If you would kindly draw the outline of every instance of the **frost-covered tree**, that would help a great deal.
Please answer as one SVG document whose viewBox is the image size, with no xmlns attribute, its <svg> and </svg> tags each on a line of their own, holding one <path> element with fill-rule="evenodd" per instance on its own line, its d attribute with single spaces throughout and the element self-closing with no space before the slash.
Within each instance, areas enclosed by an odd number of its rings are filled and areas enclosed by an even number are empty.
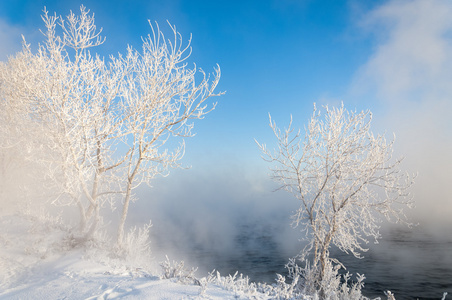
<svg viewBox="0 0 452 300">
<path fill-rule="evenodd" d="M 282 132 L 270 118 L 270 125 L 277 139 L 278 148 L 272 152 L 268 150 L 264 144 L 258 144 L 264 155 L 264 159 L 272 164 L 271 173 L 272 179 L 280 184 L 280 188 L 290 192 L 300 203 L 299 209 L 293 214 L 293 225 L 300 228 L 309 243 L 300 253 L 298 257 L 308 265 L 310 276 L 314 278 L 316 288 L 322 292 L 322 282 L 334 265 L 343 266 L 338 260 L 329 256 L 331 245 L 335 246 L 342 251 L 358 257 L 368 249 L 364 247 L 370 238 L 376 240 L 380 237 L 379 225 L 383 218 L 391 221 L 406 222 L 406 217 L 402 209 L 413 204 L 408 190 L 413 183 L 413 177 L 399 169 L 402 159 L 393 159 L 393 141 L 388 142 L 383 135 L 374 135 L 370 129 L 372 114 L 368 111 L 359 113 L 346 110 L 343 105 L 337 109 L 326 106 L 324 116 L 314 107 L 314 112 L 303 137 L 300 130 L 294 131 L 291 120 L 287 129 Z"/>
<path fill-rule="evenodd" d="M 25 109 L 22 123 L 28 123 L 27 131 L 39 131 L 40 139 L 33 139 L 35 144 L 31 151 L 34 155 L 31 159 L 36 161 L 46 168 L 45 177 L 55 193 L 52 202 L 64 205 L 78 205 L 80 216 L 80 232 L 87 238 L 96 230 L 100 220 L 99 211 L 101 205 L 109 198 L 104 196 L 110 194 L 112 181 L 103 174 L 121 163 L 112 162 L 110 148 L 115 144 L 114 139 L 120 135 L 120 126 L 115 110 L 115 99 L 119 82 L 123 75 L 114 68 L 114 64 L 108 65 L 98 56 L 92 56 L 89 49 L 104 43 L 94 24 L 94 18 L 82 5 L 80 17 L 71 12 L 66 18 L 49 15 L 45 9 L 42 18 L 46 27 L 44 43 L 38 46 L 36 53 L 32 52 L 30 45 L 25 43 L 22 51 L 9 59 L 6 68 L 3 93 L 8 102 Z"/>
<path fill-rule="evenodd" d="M 141 52 L 129 47 L 127 55 L 122 61 L 128 71 L 122 80 L 119 94 L 121 114 L 125 117 L 123 126 L 124 138 L 127 152 L 123 156 L 125 163 L 125 176 L 123 210 L 118 229 L 117 241 L 120 246 L 124 236 L 124 227 L 130 202 L 132 198 L 132 190 L 143 183 L 149 183 L 157 175 L 166 175 L 169 168 L 179 167 L 178 161 L 182 158 L 185 149 L 183 140 L 179 143 L 175 144 L 170 137 L 192 137 L 193 120 L 200 119 L 215 108 L 215 104 L 209 107 L 206 103 L 207 98 L 223 94 L 214 92 L 220 78 L 220 70 L 217 66 L 213 80 L 196 66 L 189 68 L 185 62 L 191 54 L 190 41 L 184 46 L 181 34 L 177 32 L 175 27 L 170 25 L 172 32 L 171 39 L 167 40 L 157 24 L 155 28 L 151 25 L 152 33 L 144 42 Z"/>
<path fill-rule="evenodd" d="M 174 38 L 167 41 L 157 25 L 156 31 L 151 25 L 153 34 L 143 41 L 142 52 L 129 48 L 126 55 L 110 56 L 108 60 L 90 52 L 106 40 L 100 36 L 101 31 L 96 28 L 93 17 L 85 7 L 81 5 L 80 16 L 71 12 L 67 17 L 49 15 L 45 9 L 42 18 L 46 26 L 44 43 L 38 46 L 36 52 L 24 41 L 24 49 L 2 65 L 1 89 L 2 105 L 21 108 L 4 114 L 0 117 L 21 116 L 27 127 L 39 132 L 39 139 L 32 139 L 32 159 L 45 167 L 45 177 L 55 192 L 52 203 L 77 206 L 80 217 L 80 237 L 82 241 L 90 237 L 99 227 L 101 209 L 107 202 L 114 206 L 118 199 L 123 199 L 121 219 L 118 228 L 118 244 L 122 243 L 125 222 L 133 189 L 143 182 L 149 183 L 151 179 L 160 174 L 165 175 L 169 167 L 176 167 L 184 152 L 183 141 L 171 150 L 175 143 L 169 141 L 172 136 L 187 137 L 192 135 L 193 121 L 201 118 L 216 106 L 208 108 L 205 101 L 210 97 L 220 95 L 214 93 L 221 74 L 218 67 L 212 80 L 199 68 L 189 68 L 185 62 L 191 53 L 190 42 L 183 48 L 181 35 L 170 25 Z M 3 123 L 1 129 L 14 130 Z"/>
</svg>

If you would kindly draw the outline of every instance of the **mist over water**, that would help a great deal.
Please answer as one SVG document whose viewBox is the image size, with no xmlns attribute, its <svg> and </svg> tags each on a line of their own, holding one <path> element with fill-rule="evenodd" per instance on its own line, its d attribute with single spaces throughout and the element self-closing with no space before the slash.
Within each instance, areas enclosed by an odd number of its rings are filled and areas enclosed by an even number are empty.
<svg viewBox="0 0 452 300">
<path fill-rule="evenodd" d="M 452 234 L 439 238 L 419 227 L 413 229 L 397 227 L 387 230 L 378 244 L 369 245 L 370 249 L 361 260 L 336 250 L 332 251 L 331 256 L 339 259 L 354 276 L 358 273 L 366 275 L 363 294 L 369 297 L 378 297 L 385 298 L 384 292 L 390 290 L 396 295 L 396 299 L 441 299 L 444 292 L 452 293 Z M 203 276 L 214 269 L 225 275 L 237 272 L 250 277 L 251 281 L 258 282 L 275 283 L 276 273 L 288 276 L 285 267 L 289 257 L 294 257 L 302 247 L 300 242 L 299 248 L 293 247 L 289 252 L 281 243 L 280 233 L 284 226 L 267 225 L 263 219 L 261 223 L 249 222 L 246 219 L 236 223 L 236 232 L 230 236 L 231 240 L 227 241 L 228 247 L 221 250 L 216 243 L 195 243 L 191 237 L 184 240 L 168 241 L 173 237 L 154 231 L 152 238 L 157 252 L 166 251 L 158 246 L 173 247 L 171 259 L 178 261 L 183 259 L 188 265 L 199 267 L 198 276 Z M 187 237 L 196 234 L 188 228 L 182 229 Z"/>
<path fill-rule="evenodd" d="M 238 170 L 232 177 L 229 170 L 218 169 L 206 175 L 195 169 L 176 171 L 169 177 L 155 182 L 154 188 L 144 190 L 136 196 L 141 199 L 132 206 L 129 225 L 146 223 L 151 218 L 153 225 L 151 232 L 151 245 L 156 261 L 163 261 L 166 255 L 172 260 L 179 261 L 184 260 L 187 266 L 199 267 L 197 276 L 201 277 L 215 269 L 223 275 L 233 274 L 237 271 L 246 275 L 254 282 L 275 283 L 276 273 L 287 275 L 285 264 L 303 248 L 303 244 L 299 241 L 300 231 L 290 226 L 290 216 L 298 207 L 298 201 L 284 191 L 272 192 L 274 188 L 264 169 L 262 178 L 251 177 L 246 171 Z M 441 299 L 444 292 L 452 293 L 452 227 L 451 221 L 443 218 L 433 218 L 423 211 L 424 205 L 408 212 L 410 221 L 419 225 L 412 228 L 406 226 L 383 223 L 382 238 L 378 244 L 369 243 L 369 250 L 361 260 L 332 249 L 331 257 L 337 257 L 347 267 L 347 271 L 353 274 L 362 273 L 366 276 L 363 294 L 370 297 L 380 297 L 385 300 L 384 291 L 389 290 L 396 294 L 396 299 Z M 421 202 L 428 200 L 416 198 Z"/>
<path fill-rule="evenodd" d="M 214 270 L 219 272 L 223 275 L 233 274 L 237 272 L 250 277 L 251 281 L 258 282 L 266 282 L 270 283 L 275 281 L 276 273 L 283 274 L 285 271 L 284 266 L 287 262 L 287 257 L 275 238 L 277 231 L 271 228 L 257 228 L 258 224 L 240 225 L 236 236 L 233 237 L 229 251 L 224 251 L 224 249 L 218 249 L 212 244 L 190 244 L 189 242 L 182 244 L 179 243 L 180 249 L 184 249 L 184 253 L 178 254 L 188 263 L 199 268 L 199 275 L 205 276 L 209 272 Z M 160 237 L 154 236 L 156 245 L 160 241 Z M 164 249 L 158 249 L 164 251 Z M 173 255 L 179 255 L 174 253 Z"/>
<path fill-rule="evenodd" d="M 388 230 L 377 245 L 371 245 L 369 250 L 361 261 L 341 253 L 334 253 L 345 265 L 352 274 L 364 273 L 366 277 L 363 294 L 373 297 L 382 296 L 384 291 L 389 290 L 395 294 L 397 299 L 441 299 L 443 292 L 452 292 L 452 237 L 450 233 L 440 238 L 430 233 L 420 226 L 412 229 L 399 227 Z"/>
<path fill-rule="evenodd" d="M 414 215 L 421 220 L 420 225 L 411 229 L 403 227 L 389 227 L 384 230 L 379 245 L 369 245 L 370 249 L 361 260 L 337 251 L 332 251 L 331 256 L 339 259 L 351 274 L 363 273 L 366 277 L 363 293 L 368 296 L 385 298 L 383 292 L 390 289 L 398 299 L 440 299 L 444 291 L 452 294 L 452 200 L 450 195 L 452 139 L 451 123 L 452 73 L 451 7 L 448 1 L 390 1 L 364 18 L 367 27 L 378 36 L 373 52 L 356 76 L 355 88 L 363 89 L 356 97 L 358 105 L 375 111 L 375 124 L 378 132 L 397 133 L 396 154 L 405 156 L 409 172 L 420 172 L 413 189 L 418 208 Z M 136 192 L 138 201 L 131 206 L 128 226 L 140 225 L 152 219 L 151 239 L 156 261 L 162 261 L 167 254 L 171 260 L 184 260 L 188 266 L 200 267 L 197 276 L 203 276 L 214 269 L 225 275 L 237 272 L 249 276 L 252 281 L 274 283 L 277 273 L 286 275 L 285 264 L 302 249 L 297 229 L 291 229 L 289 217 L 299 204 L 290 196 L 283 193 L 272 193 L 266 170 L 252 168 L 235 157 L 224 163 L 224 157 L 217 157 L 206 163 L 216 172 L 185 170 L 153 183 L 155 189 Z M 345 97 L 344 102 L 347 108 L 354 109 Z M 25 198 L 23 191 L 11 192 Z M 219 161 L 231 167 L 217 166 Z M 14 204 L 10 197 L 2 195 L 8 201 Z M 4 186 L 8 185 L 9 181 L 1 181 Z M 302 113 L 309 117 L 310 111 Z M 15 175 L 11 179 L 25 176 Z M 242 153 L 233 153 L 240 157 Z"/>
</svg>

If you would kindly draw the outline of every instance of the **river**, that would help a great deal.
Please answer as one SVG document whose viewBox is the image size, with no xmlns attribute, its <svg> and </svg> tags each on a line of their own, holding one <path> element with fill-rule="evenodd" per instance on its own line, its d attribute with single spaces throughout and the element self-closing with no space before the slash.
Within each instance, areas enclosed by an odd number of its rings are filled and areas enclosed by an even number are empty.
<svg viewBox="0 0 452 300">
<path fill-rule="evenodd" d="M 452 293 L 452 235 L 445 237 L 438 237 L 427 233 L 418 227 L 413 229 L 403 228 L 387 230 L 378 244 L 370 246 L 370 250 L 364 254 L 364 259 L 358 259 L 337 251 L 332 251 L 331 256 L 340 259 L 351 274 L 362 273 L 366 276 L 363 294 L 371 298 L 380 297 L 385 300 L 384 291 L 389 290 L 395 294 L 397 300 L 412 299 L 441 299 L 444 292 L 448 292 L 450 298 Z M 211 243 L 193 243 L 181 242 L 175 247 L 181 250 L 176 256 L 184 259 L 199 267 L 201 275 L 214 269 L 219 271 L 223 275 L 232 274 L 237 271 L 250 277 L 251 281 L 271 283 L 275 281 L 276 273 L 287 275 L 284 265 L 287 263 L 290 251 L 281 247 L 281 240 L 278 236 L 279 228 L 274 226 L 263 226 L 255 224 L 241 224 L 233 237 L 232 241 L 226 250 L 222 251 Z M 187 241 L 195 240 L 188 237 Z M 168 236 L 159 238 L 167 239 Z"/>
</svg>

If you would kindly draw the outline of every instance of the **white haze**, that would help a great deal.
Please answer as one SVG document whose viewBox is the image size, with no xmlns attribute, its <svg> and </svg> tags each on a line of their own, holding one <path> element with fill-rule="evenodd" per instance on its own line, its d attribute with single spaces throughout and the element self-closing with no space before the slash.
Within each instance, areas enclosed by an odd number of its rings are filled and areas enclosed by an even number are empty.
<svg viewBox="0 0 452 300">
<path fill-rule="evenodd" d="M 261 235 L 263 231 L 279 232 L 274 238 L 282 254 L 287 258 L 296 254 L 300 246 L 297 231 L 290 226 L 289 216 L 297 207 L 297 202 L 281 191 L 272 193 L 276 187 L 268 177 L 267 164 L 256 165 L 260 155 L 257 145 L 253 150 L 257 158 L 250 165 L 246 159 L 241 158 L 235 161 L 223 161 L 219 164 L 213 161 L 200 161 L 201 167 L 194 165 L 198 162 L 184 159 L 184 164 L 193 164 L 193 168 L 186 170 L 173 170 L 168 178 L 158 178 L 153 183 L 153 187 L 142 186 L 136 194 L 137 201 L 131 205 L 130 212 L 126 223 L 127 227 L 140 226 L 152 220 L 151 239 L 155 258 L 161 260 L 166 255 L 175 260 L 185 259 L 189 265 L 199 266 L 203 273 L 216 268 L 214 260 L 209 266 L 203 266 L 187 252 L 192 252 L 194 247 L 200 246 L 217 255 L 228 255 L 236 251 L 236 244 L 235 240 L 243 225 L 252 225 Z M 75 226 L 78 218 L 70 208 L 50 205 L 55 195 L 45 187 L 45 183 L 28 178 L 40 173 L 41 169 L 26 165 L 21 159 L 15 170 L 8 170 L 8 176 L 3 177 L 0 192 L 3 203 L 0 213 L 5 214 L 15 210 L 31 209 L 35 211 L 48 211 L 55 214 L 61 214 L 67 223 Z M 8 57 L 21 50 L 22 34 L 35 45 L 41 33 L 13 25 L 0 18 L 0 61 L 7 61 Z M 113 225 L 119 219 L 120 209 L 116 209 L 110 213 L 104 211 L 105 229 L 115 236 Z M 209 118 L 215 118 L 215 111 Z M 222 156 L 214 159 L 223 160 Z M 187 153 L 192 150 L 188 146 Z M 267 122 L 261 125 L 267 127 Z M 281 272 L 285 270 L 282 264 Z"/>
<path fill-rule="evenodd" d="M 297 231 L 291 227 L 289 217 L 296 208 L 298 203 L 283 191 L 272 192 L 276 186 L 268 179 L 266 169 L 262 168 L 262 174 L 258 175 L 235 164 L 228 167 L 214 168 L 207 170 L 195 168 L 187 170 L 176 170 L 167 178 L 162 178 L 155 181 L 155 185 L 152 189 L 144 188 L 136 195 L 140 200 L 132 206 L 130 223 L 141 223 L 152 220 L 153 250 L 158 258 L 164 254 L 179 259 L 183 259 L 192 265 L 200 267 L 202 273 L 220 267 L 214 262 L 204 258 L 202 262 L 195 258 L 200 255 L 192 252 L 205 250 L 207 255 L 219 256 L 228 258 L 232 255 L 240 255 L 237 242 L 237 237 L 242 234 L 244 226 L 250 229 L 250 238 L 266 234 L 275 235 L 271 238 L 277 243 L 279 253 L 287 258 L 296 254 L 300 246 Z M 246 246 L 253 248 L 253 243 Z M 280 272 L 284 271 L 283 263 Z M 248 272 L 243 269 L 239 272 Z"/>
<path fill-rule="evenodd" d="M 420 222 L 420 227 L 415 230 L 428 230 L 442 238 L 449 230 L 452 218 L 452 200 L 449 186 L 452 181 L 452 83 L 452 3 L 445 1 L 420 1 L 391 1 L 366 14 L 359 22 L 359 26 L 376 40 L 371 55 L 358 71 L 350 86 L 350 97 L 359 97 L 360 107 L 372 109 L 375 115 L 373 128 L 378 132 L 386 131 L 389 139 L 392 133 L 396 133 L 395 156 L 405 156 L 404 166 L 409 172 L 418 174 L 413 190 L 416 208 L 407 212 L 413 222 Z M 213 251 L 226 254 L 234 245 L 234 238 L 240 229 L 237 224 L 247 222 L 258 222 L 263 229 L 269 224 L 283 230 L 277 238 L 285 255 L 294 255 L 301 246 L 297 240 L 296 230 L 291 229 L 289 217 L 298 203 L 283 192 L 271 193 L 274 186 L 268 178 L 265 163 L 253 170 L 244 170 L 242 167 L 252 165 L 233 161 L 228 169 L 224 167 L 227 163 L 216 164 L 212 162 L 213 171 L 193 170 L 184 170 L 158 181 L 152 190 L 140 195 L 140 202 L 135 205 L 136 218 L 143 220 L 148 216 L 152 217 L 156 231 L 167 231 L 166 242 L 188 246 L 180 241 L 190 239 L 195 243 L 202 243 Z"/>
<path fill-rule="evenodd" d="M 363 102 L 362 107 L 367 106 L 369 100 L 373 100 L 371 111 L 375 106 L 375 128 L 397 133 L 396 153 L 406 157 L 404 165 L 411 172 L 418 172 L 414 192 L 417 205 L 412 214 L 420 223 L 446 227 L 451 225 L 452 197 L 450 191 L 452 163 L 452 25 L 452 1 L 419 1 L 391 1 L 364 16 L 360 26 L 375 36 L 377 41 L 371 56 L 358 72 L 350 88 Z M 194 244 L 201 244 L 225 256 L 234 246 L 234 239 L 243 223 L 260 223 L 259 229 L 278 228 L 279 233 L 275 238 L 281 248 L 282 253 L 288 257 L 296 254 L 297 249 L 301 248 L 297 240 L 297 232 L 290 227 L 289 215 L 297 208 L 297 202 L 283 192 L 271 193 L 275 186 L 267 177 L 267 166 L 264 162 L 254 169 L 245 169 L 254 164 L 248 164 L 244 161 L 223 162 L 217 166 L 212 160 L 211 170 L 197 169 L 195 161 L 187 161 L 195 166 L 190 170 L 175 170 L 169 177 L 156 180 L 152 189 L 144 188 L 137 193 L 138 201 L 132 204 L 128 225 L 140 225 L 151 220 L 154 226 L 151 230 L 159 237 L 152 242 L 157 257 L 159 248 L 172 259 L 183 259 L 184 254 Z M 11 49 L 20 50 L 20 41 L 12 40 L 11 36 L 18 37 L 21 32 L 0 20 L 0 60 L 5 60 Z M 209 117 L 215 119 L 215 112 Z M 260 155 L 256 146 L 256 156 Z M 311 111 L 304 113 L 308 117 Z M 272 140 L 262 140 L 267 143 Z"/>
<path fill-rule="evenodd" d="M 352 87 L 361 96 L 376 100 L 375 104 L 382 107 L 380 115 L 376 115 L 378 126 L 389 133 L 396 132 L 396 154 L 405 156 L 405 166 L 412 172 L 419 172 L 413 192 L 416 206 L 411 215 L 423 225 L 434 225 L 447 228 L 450 224 L 452 212 L 452 195 L 449 190 L 452 179 L 452 47 L 452 2 L 448 1 L 391 1 L 366 15 L 361 25 L 375 35 L 377 42 L 370 58 L 357 73 L 355 82 Z"/>
</svg>

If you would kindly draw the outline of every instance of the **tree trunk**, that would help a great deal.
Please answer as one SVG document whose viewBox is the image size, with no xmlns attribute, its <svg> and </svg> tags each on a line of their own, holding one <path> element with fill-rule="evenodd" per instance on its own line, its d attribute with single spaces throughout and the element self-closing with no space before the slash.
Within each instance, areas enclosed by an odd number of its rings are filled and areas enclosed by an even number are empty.
<svg viewBox="0 0 452 300">
<path fill-rule="evenodd" d="M 94 210 L 95 213 L 93 217 L 92 216 L 93 220 L 89 229 L 86 233 L 84 239 L 85 237 L 85 240 L 89 239 L 96 231 L 99 223 L 100 221 L 100 216 L 99 211 L 100 209 L 98 204 L 96 204 L 93 210 Z"/>
<path fill-rule="evenodd" d="M 80 218 L 79 229 L 80 233 L 82 233 L 85 231 L 86 227 L 86 217 L 85 210 L 80 200 L 78 198 L 77 203 L 77 205 L 79 209 L 80 214 Z"/>
<path fill-rule="evenodd" d="M 121 248 L 123 246 L 124 232 L 125 223 L 127 216 L 128 212 L 128 208 L 130 203 L 131 196 L 134 179 L 140 167 L 142 160 L 142 153 L 140 150 L 140 156 L 134 168 L 133 167 L 133 172 L 130 173 L 130 167 L 129 169 L 129 173 L 130 175 L 128 176 L 126 194 L 124 199 L 123 210 L 120 222 L 119 221 L 118 231 L 117 242 L 117 246 Z"/>
<path fill-rule="evenodd" d="M 120 220 L 118 228 L 117 245 L 120 247 L 122 247 L 124 236 L 124 228 L 129 206 L 131 195 L 132 186 L 132 182 L 133 181 L 129 180 L 127 186 L 127 188 L 124 202 L 122 215 Z"/>
</svg>

